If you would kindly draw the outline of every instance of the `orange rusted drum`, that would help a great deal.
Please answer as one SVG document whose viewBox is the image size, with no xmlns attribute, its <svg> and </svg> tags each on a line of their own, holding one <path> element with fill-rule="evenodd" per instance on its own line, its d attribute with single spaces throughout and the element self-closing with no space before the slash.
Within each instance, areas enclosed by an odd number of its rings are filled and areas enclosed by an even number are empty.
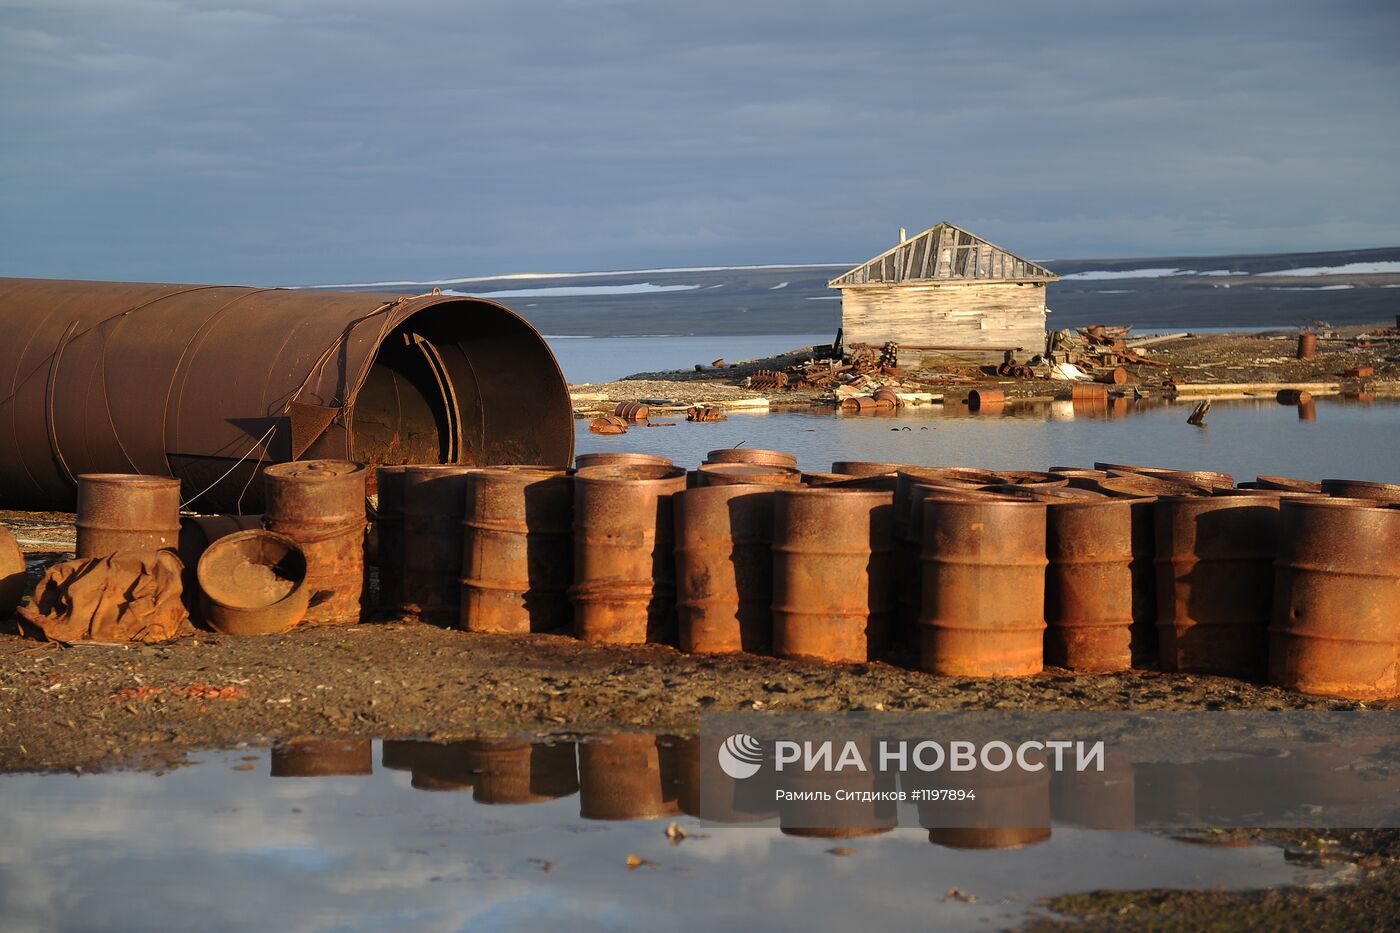
<svg viewBox="0 0 1400 933">
<path fill-rule="evenodd" d="M 1073 401 L 1105 402 L 1108 397 L 1108 386 L 1102 383 L 1094 382 L 1074 382 L 1071 391 L 1071 397 Z"/>
<path fill-rule="evenodd" d="M 177 550 L 180 530 L 180 480 L 168 477 L 133 474 L 103 474 L 83 474 L 78 477 L 76 538 L 76 558 L 103 557 L 122 551 Z"/>
<path fill-rule="evenodd" d="M 1195 487 L 1208 492 L 1212 488 L 1220 486 L 1230 487 L 1234 485 L 1233 477 L 1229 474 L 1215 471 L 1187 471 L 1156 467 L 1095 462 L 1095 469 L 1105 470 L 1113 476 L 1131 476 Z"/>
<path fill-rule="evenodd" d="M 1059 498 L 1047 500 L 1047 540 L 1045 664 L 1093 672 L 1124 670 L 1131 668 L 1132 584 L 1132 501 L 1106 498 L 1081 500 Z M 1089 491 L 1073 490 L 1090 495 Z"/>
<path fill-rule="evenodd" d="M 1400 485 L 1344 479 L 1323 479 L 1320 484 L 1320 489 L 1324 494 L 1335 497 L 1380 500 L 1386 502 L 1400 502 Z"/>
<path fill-rule="evenodd" d="M 1312 332 L 1303 332 L 1298 335 L 1296 354 L 1296 358 L 1300 360 L 1312 360 L 1316 358 L 1317 338 L 1317 334 Z"/>
<path fill-rule="evenodd" d="M 524 805 L 540 803 L 570 795 L 578 791 L 579 785 L 576 761 L 575 742 L 532 742 L 513 739 L 477 739 L 460 742 L 466 765 L 474 773 L 473 798 L 476 802 L 489 805 Z"/>
<path fill-rule="evenodd" d="M 642 422 L 648 420 L 650 411 L 649 406 L 643 403 L 631 401 L 617 403 L 613 412 L 614 416 L 621 418 L 627 421 Z"/>
<path fill-rule="evenodd" d="M 1269 675 L 1271 683 L 1300 692 L 1360 699 L 1380 699 L 1400 695 L 1400 510 L 1372 500 L 1307 497 L 1281 501 L 1273 618 L 1269 634 Z"/>
<path fill-rule="evenodd" d="M 643 453 L 623 452 L 597 452 L 578 455 L 575 459 L 575 465 L 578 470 L 586 467 L 606 465 L 633 465 L 637 464 L 671 466 L 673 460 L 663 456 Z"/>
<path fill-rule="evenodd" d="M 404 508 L 402 598 L 402 610 L 434 624 L 455 625 L 459 621 L 460 611 L 462 551 L 462 526 L 467 478 L 474 468 L 459 464 L 409 466 L 404 475 Z"/>
<path fill-rule="evenodd" d="M 337 740 L 311 739 L 295 739 L 272 747 L 270 772 L 272 777 L 366 776 L 373 773 L 372 741 L 367 739 Z"/>
<path fill-rule="evenodd" d="M 972 389 L 967 398 L 967 404 L 970 410 L 975 411 L 984 409 L 989 410 L 998 410 L 1005 404 L 1005 396 L 1003 391 L 998 389 Z"/>
<path fill-rule="evenodd" d="M 1290 491 L 1322 493 L 1320 482 L 1279 476 L 1259 475 L 1256 479 L 1256 488 L 1277 489 Z"/>
<path fill-rule="evenodd" d="M 673 739 L 652 734 L 618 734 L 598 737 L 579 743 L 578 754 L 581 818 L 596 820 L 624 820 L 655 819 L 679 814 L 678 790 L 677 750 Z"/>
<path fill-rule="evenodd" d="M 463 529 L 460 627 L 468 631 L 521 634 L 569 628 L 572 617 L 566 591 L 572 580 L 572 551 L 573 481 L 569 471 L 542 466 L 504 466 L 478 470 L 466 475 Z"/>
<path fill-rule="evenodd" d="M 1024 676 L 1039 672 L 1043 668 L 1044 606 L 1046 555 L 1046 506 L 1041 502 L 987 496 L 983 498 L 930 495 L 923 503 L 922 596 L 920 623 L 922 669 L 931 673 L 958 676 Z"/>
<path fill-rule="evenodd" d="M 775 501 L 773 535 L 773 654 L 782 657 L 858 663 L 884 655 L 894 619 L 892 494 L 874 491 L 810 488 L 779 490 Z"/>
<path fill-rule="evenodd" d="M 303 621 L 310 601 L 310 590 L 305 584 L 307 572 L 306 558 L 300 547 L 288 537 L 260 528 L 228 534 L 211 543 L 201 557 L 196 569 L 197 588 L 201 596 L 200 617 L 217 632 L 237 636 L 277 634 L 288 631 Z"/>
<path fill-rule="evenodd" d="M 893 474 L 902 469 L 906 469 L 909 465 L 895 463 L 862 461 L 843 461 L 833 461 L 831 468 L 831 473 L 857 477 Z"/>
<path fill-rule="evenodd" d="M 400 465 L 377 468 L 377 503 L 374 520 L 377 543 L 375 558 L 378 571 L 378 604 L 382 609 L 399 610 L 402 602 L 405 476 L 407 467 Z"/>
<path fill-rule="evenodd" d="M 771 549 L 774 490 L 761 485 L 727 485 L 686 490 L 673 496 L 675 512 L 676 601 L 679 625 L 678 644 L 682 651 L 702 653 L 768 652 L 772 639 L 772 562 Z"/>
<path fill-rule="evenodd" d="M 308 624 L 350 624 L 359 622 L 367 601 L 365 554 L 367 469 L 364 464 L 339 460 L 311 460 L 274 464 L 264 471 L 264 528 L 295 540 L 307 557 L 306 585 L 312 599 L 304 622 Z"/>
<path fill-rule="evenodd" d="M 242 531 L 263 528 L 263 515 L 191 515 L 181 516 L 177 553 L 184 566 L 182 581 L 184 590 L 183 597 L 192 618 L 197 621 L 201 618 L 202 611 L 197 572 L 198 563 L 209 545 L 223 537 Z"/>
<path fill-rule="evenodd" d="M 1286 405 L 1300 405 L 1309 403 L 1313 400 L 1311 394 L 1305 390 L 1291 389 L 1279 389 L 1276 394 L 1276 400 L 1279 404 Z"/>
<path fill-rule="evenodd" d="M 1272 497 L 1175 497 L 1159 498 L 1155 512 L 1159 659 L 1163 670 L 1215 674 L 1251 679 L 1260 678 L 1265 670 L 1267 629 L 1271 615 L 1279 499 Z"/>
<path fill-rule="evenodd" d="M 776 486 L 792 486 L 799 485 L 802 479 L 802 473 L 794 468 L 772 465 L 741 463 L 706 463 L 700 465 L 697 472 L 698 486 L 741 485 L 758 484 Z"/>
<path fill-rule="evenodd" d="M 8 619 L 20 603 L 26 588 L 26 566 L 22 550 L 14 534 L 4 527 L 0 525 L 0 620 Z"/>
<path fill-rule="evenodd" d="M 574 583 L 568 591 L 574 610 L 574 633 L 584 641 L 615 644 L 674 643 L 676 628 L 673 542 L 673 495 L 686 489 L 686 472 L 682 468 L 653 465 L 592 466 L 578 471 L 574 483 Z"/>
<path fill-rule="evenodd" d="M 797 456 L 782 451 L 763 449 L 737 447 L 733 448 L 723 448 L 709 451 L 703 463 L 747 463 L 797 468 Z"/>
</svg>

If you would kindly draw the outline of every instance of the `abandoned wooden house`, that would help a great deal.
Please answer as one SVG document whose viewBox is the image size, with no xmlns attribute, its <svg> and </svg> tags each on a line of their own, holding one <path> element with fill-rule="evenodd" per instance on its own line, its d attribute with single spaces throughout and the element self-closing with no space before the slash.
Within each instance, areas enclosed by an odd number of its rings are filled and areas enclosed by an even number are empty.
<svg viewBox="0 0 1400 933">
<path fill-rule="evenodd" d="M 841 289 L 843 343 L 899 344 L 901 361 L 920 355 L 946 354 L 978 359 L 1001 359 L 1006 350 L 1022 358 L 1044 351 L 1046 335 L 1046 285 L 1059 277 L 1048 269 L 1017 256 L 950 223 L 943 222 L 908 239 L 902 229 L 900 244 L 829 282 L 828 287 Z"/>
</svg>

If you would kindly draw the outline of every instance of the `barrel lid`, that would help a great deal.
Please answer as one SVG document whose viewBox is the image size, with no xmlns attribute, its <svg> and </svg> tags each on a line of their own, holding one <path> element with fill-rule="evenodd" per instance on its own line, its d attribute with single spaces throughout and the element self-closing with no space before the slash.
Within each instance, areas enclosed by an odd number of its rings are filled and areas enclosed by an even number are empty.
<svg viewBox="0 0 1400 933">
<path fill-rule="evenodd" d="M 265 471 L 266 475 L 279 479 L 312 481 L 334 479 L 352 475 L 365 470 L 365 464 L 352 461 L 328 459 L 294 461 L 268 466 Z"/>
</svg>

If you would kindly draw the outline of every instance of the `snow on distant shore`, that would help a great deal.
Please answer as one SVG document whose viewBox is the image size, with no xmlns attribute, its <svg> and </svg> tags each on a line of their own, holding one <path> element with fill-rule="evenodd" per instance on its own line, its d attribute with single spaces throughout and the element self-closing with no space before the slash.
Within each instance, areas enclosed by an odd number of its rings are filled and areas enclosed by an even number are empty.
<svg viewBox="0 0 1400 933">
<path fill-rule="evenodd" d="M 1134 270 L 1096 270 L 1070 274 L 1062 276 L 1062 280 L 1105 280 L 1128 279 L 1159 278 L 1163 277 L 1194 274 L 1191 270 L 1184 271 L 1174 268 L 1146 268 Z"/>
<path fill-rule="evenodd" d="M 523 273 L 488 275 L 432 280 L 404 280 L 310 285 L 301 287 L 307 289 L 350 289 L 416 286 L 439 286 L 483 282 L 532 280 L 568 278 L 586 278 L 687 273 L 789 269 L 849 268 L 851 263 L 788 263 L 733 266 L 686 267 L 584 272 Z"/>
<path fill-rule="evenodd" d="M 1391 274 L 1400 273 L 1400 261 L 1377 261 L 1375 262 L 1355 262 L 1337 266 L 1295 268 L 1260 274 L 1282 276 L 1310 276 L 1376 274 Z"/>
<path fill-rule="evenodd" d="M 657 285 L 649 282 L 623 285 L 575 286 L 560 286 L 487 291 L 470 293 L 444 288 L 442 294 L 456 296 L 486 298 L 561 297 L 574 297 L 646 294 L 693 290 L 701 288 L 699 284 Z"/>
</svg>

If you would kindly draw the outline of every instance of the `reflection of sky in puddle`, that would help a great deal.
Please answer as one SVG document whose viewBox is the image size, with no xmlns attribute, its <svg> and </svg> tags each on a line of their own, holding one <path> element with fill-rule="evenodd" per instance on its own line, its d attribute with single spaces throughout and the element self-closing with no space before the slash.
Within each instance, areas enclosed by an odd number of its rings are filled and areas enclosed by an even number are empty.
<svg viewBox="0 0 1400 933">
<path fill-rule="evenodd" d="M 0 813 L 0 909 L 7 929 L 129 930 L 189 926 L 201 929 L 279 929 L 434 930 L 530 928 L 623 929 L 852 927 L 978 929 L 1015 923 L 1038 897 L 1065 891 L 1137 887 L 1256 887 L 1317 877 L 1286 862 L 1276 848 L 1207 848 L 1137 832 L 1095 832 L 1057 824 L 1046 842 L 1019 850 L 963 850 L 931 845 L 922 829 L 899 829 L 877 836 L 838 840 L 789 836 L 772 827 L 735 828 L 705 824 L 679 812 L 693 793 L 665 738 L 650 757 L 602 754 L 596 742 L 576 754 L 574 745 L 392 743 L 343 747 L 326 761 L 311 753 L 290 770 L 328 771 L 350 759 L 356 771 L 373 762 L 373 774 L 269 779 L 270 757 L 262 752 L 245 772 L 244 751 L 205 755 L 198 765 L 161 776 L 128 773 L 87 776 L 6 775 L 0 778 L 7 806 Z M 632 821 L 586 820 L 583 811 L 621 816 L 630 811 L 669 814 Z M 674 818 L 690 836 L 671 846 L 664 830 Z M 953 888 L 978 896 L 974 903 L 944 897 Z M 530 805 L 489 805 L 482 800 L 534 800 Z M 856 850 L 852 858 L 828 854 L 835 845 Z M 647 863 L 628 871 L 629 854 Z"/>
<path fill-rule="evenodd" d="M 1176 404 L 1119 399 L 1107 405 L 1077 405 L 1068 401 L 1008 404 L 997 413 L 970 414 L 962 404 L 908 406 L 897 416 L 838 414 L 828 407 L 796 412 L 747 414 L 731 411 L 726 422 L 691 424 L 680 414 L 655 414 L 653 421 L 676 422 L 675 427 L 633 427 L 623 436 L 599 436 L 588 432 L 588 419 L 576 419 L 578 453 L 601 451 L 642 451 L 663 454 L 688 467 L 701 461 L 710 449 L 740 445 L 784 449 L 797 455 L 802 469 L 824 471 L 833 460 L 869 460 L 932 466 L 961 465 L 1001 469 L 1045 469 L 1052 466 L 1089 466 L 1098 461 L 1232 472 L 1238 482 L 1263 473 L 1317 479 L 1337 477 L 1400 483 L 1400 401 L 1382 398 L 1365 404 L 1334 397 L 1321 397 L 1308 410 L 1277 404 L 1272 398 L 1214 402 L 1204 430 L 1185 423 L 1197 400 L 1184 398 Z"/>
</svg>

